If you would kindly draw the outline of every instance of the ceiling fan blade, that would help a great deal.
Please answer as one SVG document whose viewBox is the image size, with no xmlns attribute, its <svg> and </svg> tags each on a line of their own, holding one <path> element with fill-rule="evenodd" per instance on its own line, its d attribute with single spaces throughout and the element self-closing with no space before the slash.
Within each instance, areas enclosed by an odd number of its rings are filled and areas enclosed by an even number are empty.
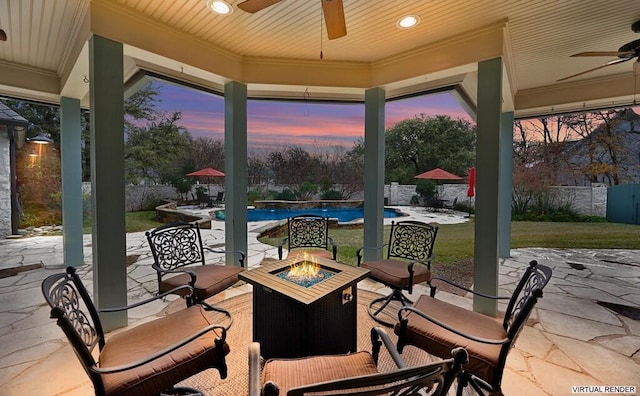
<svg viewBox="0 0 640 396">
<path fill-rule="evenodd" d="M 282 0 L 246 0 L 236 5 L 241 9 L 246 12 L 250 13 L 254 13 L 277 3 Z"/>
<path fill-rule="evenodd" d="M 625 62 L 631 59 L 632 58 L 620 58 L 608 62 L 604 64 L 599 66 L 579 73 L 569 76 L 556 80 L 556 82 L 559 82 L 567 80 L 581 75 L 607 67 L 613 65 Z"/>
<path fill-rule="evenodd" d="M 329 40 L 336 39 L 347 35 L 345 18 L 342 0 L 322 0 L 322 7 L 326 25 Z"/>
<path fill-rule="evenodd" d="M 627 51 L 623 52 L 617 51 L 591 51 L 589 52 L 583 52 L 571 55 L 569 56 L 574 57 L 586 57 L 607 56 L 623 56 L 634 55 L 634 51 Z"/>
</svg>

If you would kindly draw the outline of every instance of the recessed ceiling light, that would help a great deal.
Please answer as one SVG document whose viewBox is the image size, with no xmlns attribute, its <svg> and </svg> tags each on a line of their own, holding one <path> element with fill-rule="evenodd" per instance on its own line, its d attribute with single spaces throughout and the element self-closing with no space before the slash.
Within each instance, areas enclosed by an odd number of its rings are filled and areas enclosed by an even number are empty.
<svg viewBox="0 0 640 396">
<path fill-rule="evenodd" d="M 207 7 L 212 11 L 219 14 L 223 15 L 227 15 L 233 13 L 233 9 L 231 5 L 226 1 L 222 0 L 208 0 L 207 3 Z"/>
<path fill-rule="evenodd" d="M 398 20 L 397 25 L 400 28 L 404 29 L 413 27 L 419 23 L 420 21 L 420 17 L 416 15 L 408 15 Z"/>
</svg>

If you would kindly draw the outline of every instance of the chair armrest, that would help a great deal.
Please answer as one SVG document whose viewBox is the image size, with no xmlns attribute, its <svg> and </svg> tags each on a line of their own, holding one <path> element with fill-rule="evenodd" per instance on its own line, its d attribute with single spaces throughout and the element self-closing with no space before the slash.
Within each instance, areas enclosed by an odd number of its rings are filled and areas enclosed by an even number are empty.
<svg viewBox="0 0 640 396">
<path fill-rule="evenodd" d="M 494 296 L 479 292 L 473 290 L 469 288 L 465 287 L 445 278 L 440 277 L 436 276 L 432 276 L 432 280 L 438 280 L 446 283 L 460 289 L 485 298 L 497 300 L 507 300 L 511 298 L 506 296 Z M 437 287 L 432 285 L 431 297 L 434 297 L 436 292 Z"/>
<path fill-rule="evenodd" d="M 372 355 L 377 365 L 378 360 L 381 342 L 380 341 L 381 339 L 391 357 L 398 369 L 407 367 L 404 361 L 386 332 L 382 328 L 378 327 L 373 327 L 371 330 L 372 352 Z"/>
<path fill-rule="evenodd" d="M 386 244 L 376 247 L 360 247 L 356 252 L 357 257 L 358 261 L 358 267 L 362 262 L 362 258 L 363 258 L 362 254 L 364 250 L 380 250 L 384 248 L 388 244 Z"/>
<path fill-rule="evenodd" d="M 337 256 L 337 245 L 333 239 L 332 237 L 328 236 L 327 238 L 332 247 L 332 250 L 333 260 L 336 260 Z"/>
<path fill-rule="evenodd" d="M 223 254 L 226 253 L 234 253 L 240 255 L 239 263 L 243 268 L 246 255 L 243 251 L 237 250 L 219 250 L 211 248 L 207 246 L 203 246 L 204 249 L 210 252 L 215 253 Z"/>
<path fill-rule="evenodd" d="M 503 344 L 510 342 L 510 338 L 496 339 L 490 339 L 473 336 L 446 324 L 439 320 L 413 307 L 409 306 L 405 306 L 400 308 L 398 312 L 398 319 L 401 323 L 408 322 L 404 314 L 406 311 L 410 311 L 423 318 L 445 329 L 465 338 L 478 342 L 486 344 L 498 345 Z"/>
<path fill-rule="evenodd" d="M 191 292 L 188 295 L 188 297 L 192 295 L 194 290 L 191 286 L 187 285 L 181 285 L 166 292 L 149 298 L 127 306 L 110 308 L 99 309 L 98 312 L 116 312 L 120 311 L 127 310 L 141 306 L 148 303 L 165 297 L 171 294 L 173 294 L 180 290 L 187 289 Z"/>
<path fill-rule="evenodd" d="M 249 347 L 249 358 L 248 362 L 249 366 L 248 377 L 249 384 L 248 393 L 249 396 L 260 396 L 261 387 L 260 382 L 260 374 L 261 370 L 260 365 L 260 344 L 257 342 L 252 342 Z"/>
<path fill-rule="evenodd" d="M 171 270 L 165 269 L 160 268 L 155 262 L 152 266 L 153 269 L 162 274 L 176 273 L 185 273 L 189 275 L 191 279 L 190 286 L 195 288 L 196 276 L 194 272 L 187 269 L 175 269 Z"/>
<path fill-rule="evenodd" d="M 278 252 L 279 260 L 282 260 L 283 256 L 283 248 L 284 244 L 288 241 L 288 237 L 287 237 L 283 239 L 282 239 L 278 245 L 277 248 L 278 248 Z"/>
<path fill-rule="evenodd" d="M 143 359 L 127 364 L 125 364 L 108 368 L 104 368 L 93 366 L 88 368 L 93 372 L 100 374 L 105 374 L 116 373 L 136 368 L 148 363 L 168 354 L 200 337 L 208 332 L 215 330 L 222 330 L 222 337 L 215 340 L 216 348 L 222 348 L 226 339 L 226 328 L 220 325 L 212 324 L 193 334 L 177 342 L 170 346 L 150 355 Z"/>
<path fill-rule="evenodd" d="M 409 261 L 409 265 L 408 268 L 411 269 L 415 263 L 418 263 L 426 266 L 428 270 L 431 270 L 431 262 L 435 257 L 434 253 L 427 258 L 428 259 L 422 260 L 415 260 Z"/>
</svg>

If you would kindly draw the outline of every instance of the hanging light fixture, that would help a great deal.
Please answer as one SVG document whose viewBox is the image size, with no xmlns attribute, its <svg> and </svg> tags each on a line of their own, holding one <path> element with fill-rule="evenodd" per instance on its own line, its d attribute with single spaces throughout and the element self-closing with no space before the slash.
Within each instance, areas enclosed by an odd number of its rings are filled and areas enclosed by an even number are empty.
<svg viewBox="0 0 640 396">
<path fill-rule="evenodd" d="M 41 144 L 53 144 L 54 142 L 51 138 L 47 137 L 41 127 L 32 123 L 32 124 L 29 125 L 36 128 L 40 130 L 39 134 L 34 137 L 30 138 L 27 138 L 26 141 L 30 143 Z"/>
</svg>

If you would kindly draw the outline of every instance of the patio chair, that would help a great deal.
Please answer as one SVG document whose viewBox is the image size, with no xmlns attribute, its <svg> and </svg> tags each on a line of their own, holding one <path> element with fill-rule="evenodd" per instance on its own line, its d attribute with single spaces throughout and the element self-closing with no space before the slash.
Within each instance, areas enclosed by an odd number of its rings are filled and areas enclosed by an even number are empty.
<svg viewBox="0 0 640 396">
<path fill-rule="evenodd" d="M 288 218 L 287 221 L 288 236 L 282 240 L 278 246 L 278 256 L 281 261 L 283 258 L 283 248 L 286 243 L 289 256 L 286 257 L 291 257 L 305 254 L 305 253 L 320 257 L 336 260 L 337 252 L 337 245 L 328 234 L 329 226 L 329 219 L 318 215 L 304 214 Z"/>
<path fill-rule="evenodd" d="M 538 265 L 536 261 L 531 261 L 515 289 L 511 297 L 502 297 L 509 300 L 502 323 L 492 318 L 428 296 L 421 296 L 413 306 L 400 308 L 394 331 L 398 336 L 397 348 L 400 353 L 406 345 L 412 345 L 438 357 L 447 356 L 450 347 L 463 346 L 469 352 L 469 363 L 459 374 L 458 389 L 461 393 L 463 388 L 470 385 L 478 394 L 483 395 L 483 390 L 492 393 L 501 394 L 501 384 L 506 358 L 539 298 L 543 297 L 542 292 L 552 275 L 552 271 L 549 267 Z M 486 298 L 497 299 L 501 297 L 495 297 L 472 291 L 447 280 L 440 279 L 461 289 Z"/>
<path fill-rule="evenodd" d="M 210 200 L 207 194 L 203 191 L 197 190 L 196 193 L 197 201 L 200 208 L 205 208 L 203 207 L 209 206 Z"/>
<path fill-rule="evenodd" d="M 223 291 L 238 282 L 238 273 L 242 272 L 245 258 L 245 254 L 240 251 L 217 250 L 203 245 L 200 229 L 197 223 L 176 222 L 163 225 L 151 231 L 145 232 L 154 260 L 152 267 L 156 270 L 158 283 L 158 294 L 163 294 L 182 285 L 190 285 L 194 293 L 187 295 L 183 290 L 180 294 L 187 299 L 189 304 L 197 303 L 202 305 L 209 310 L 215 310 L 223 313 L 230 317 L 229 311 L 206 304 L 205 300 Z M 211 264 L 205 264 L 205 252 L 218 253 L 222 254 L 232 252 L 238 257 L 239 266 Z"/>
<path fill-rule="evenodd" d="M 342 355 L 329 355 L 290 359 L 270 359 L 264 365 L 261 373 L 260 343 L 251 343 L 249 350 L 249 396 L 270 396 L 281 395 L 296 396 L 308 394 L 318 395 L 333 394 L 364 395 L 428 395 L 445 395 L 459 372 L 468 359 L 466 351 L 461 347 L 450 351 L 451 358 L 433 363 L 407 367 L 400 356 L 386 333 L 380 328 L 373 328 L 371 332 L 372 344 L 372 353 L 365 351 Z M 396 370 L 382 373 L 378 371 L 377 366 L 380 349 L 383 342 L 397 368 Z"/>
<path fill-rule="evenodd" d="M 389 243 L 373 248 L 362 247 L 356 251 L 359 266 L 370 270 L 370 278 L 389 287 L 393 290 L 389 295 L 377 298 L 371 301 L 368 307 L 369 315 L 379 323 L 389 327 L 393 326 L 392 322 L 381 318 L 383 311 L 392 301 L 398 301 L 404 306 L 413 303 L 410 299 L 404 295 L 403 290 L 411 294 L 415 285 L 426 281 L 430 286 L 431 274 L 431 262 L 434 257 L 433 250 L 438 230 L 438 226 L 417 221 L 392 222 L 389 237 Z M 387 255 L 386 259 L 363 262 L 363 253 L 365 249 L 372 249 L 381 250 L 387 247 Z M 394 312 L 391 318 L 396 317 Z"/>
<path fill-rule="evenodd" d="M 98 313 L 114 312 L 134 308 L 166 296 L 165 293 L 126 307 L 97 310 L 80 278 L 73 267 L 68 267 L 65 273 L 59 273 L 48 276 L 42 283 L 42 292 L 51 309 L 51 318 L 55 320 L 65 334 L 81 364 L 92 382 L 96 395 L 141 396 L 201 394 L 196 389 L 173 386 L 191 376 L 210 368 L 217 368 L 222 379 L 227 377 L 226 356 L 229 352 L 225 328 L 213 322 L 200 306 L 191 306 L 155 320 L 117 332 L 106 339 Z M 183 291 L 189 292 L 190 286 L 180 286 Z M 99 353 L 93 351 L 97 345 Z"/>
<path fill-rule="evenodd" d="M 220 206 L 223 202 L 224 204 L 224 191 L 219 191 L 214 198 L 211 199 L 211 206 Z"/>
</svg>

